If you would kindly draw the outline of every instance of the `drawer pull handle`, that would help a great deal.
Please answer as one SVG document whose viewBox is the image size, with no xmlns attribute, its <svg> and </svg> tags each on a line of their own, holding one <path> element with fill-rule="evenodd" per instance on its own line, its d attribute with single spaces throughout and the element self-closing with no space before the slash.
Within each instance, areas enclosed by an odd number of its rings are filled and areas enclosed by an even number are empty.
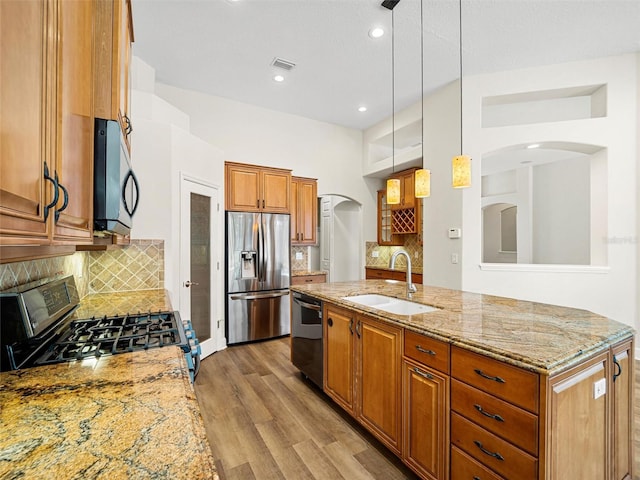
<svg viewBox="0 0 640 480">
<path fill-rule="evenodd" d="M 504 422 L 504 419 L 499 415 L 495 414 L 491 414 L 487 412 L 483 409 L 481 405 L 475 404 L 474 405 L 474 406 L 478 412 L 485 416 L 493 419 L 500 422 Z"/>
<path fill-rule="evenodd" d="M 499 383 L 506 383 L 504 379 L 498 376 L 490 376 L 484 373 L 482 370 L 478 369 L 474 369 L 475 373 L 483 377 L 484 378 L 495 381 Z"/>
<path fill-rule="evenodd" d="M 481 480 L 480 477 L 475 476 L 474 475 L 473 480 Z"/>
<path fill-rule="evenodd" d="M 416 345 L 416 348 L 419 352 L 435 356 L 436 354 L 437 353 L 432 350 L 426 349 L 420 346 L 421 345 Z"/>
<path fill-rule="evenodd" d="M 491 452 L 487 450 L 483 447 L 482 443 L 476 440 L 474 440 L 474 444 L 484 453 L 489 456 L 493 457 L 499 460 L 504 461 L 504 457 L 502 457 L 499 453 L 495 452 Z"/>
<path fill-rule="evenodd" d="M 430 374 L 422 371 L 416 367 L 414 367 L 413 370 L 415 373 L 423 377 L 424 378 L 431 380 L 433 380 L 434 377 Z"/>
</svg>

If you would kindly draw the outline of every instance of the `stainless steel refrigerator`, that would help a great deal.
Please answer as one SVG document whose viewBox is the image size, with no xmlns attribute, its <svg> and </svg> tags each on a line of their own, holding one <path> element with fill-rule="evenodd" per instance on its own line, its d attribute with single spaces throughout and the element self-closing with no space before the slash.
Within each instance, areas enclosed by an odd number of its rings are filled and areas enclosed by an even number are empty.
<svg viewBox="0 0 640 480">
<path fill-rule="evenodd" d="M 235 212 L 227 211 L 226 216 L 226 333 L 228 344 L 233 344 L 282 336 L 290 333 L 290 302 L 289 297 L 290 275 L 290 216 L 286 214 Z"/>
</svg>

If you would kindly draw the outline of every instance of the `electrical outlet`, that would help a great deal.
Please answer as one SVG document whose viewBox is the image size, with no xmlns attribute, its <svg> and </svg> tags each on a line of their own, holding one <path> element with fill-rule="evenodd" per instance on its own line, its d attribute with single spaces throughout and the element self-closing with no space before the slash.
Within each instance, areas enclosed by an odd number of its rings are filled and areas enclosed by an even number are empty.
<svg viewBox="0 0 640 480">
<path fill-rule="evenodd" d="M 377 250 L 373 250 L 371 253 L 372 257 L 374 258 L 378 258 L 379 256 L 379 252 Z"/>
<path fill-rule="evenodd" d="M 606 380 L 607 379 L 603 378 L 593 383 L 595 384 L 594 385 L 594 399 L 597 399 L 602 396 L 606 394 Z"/>
<path fill-rule="evenodd" d="M 452 253 L 451 256 L 451 263 L 454 264 L 458 264 L 459 260 L 458 254 L 456 253 Z"/>
<path fill-rule="evenodd" d="M 295 255 L 295 259 L 298 260 L 302 260 L 303 258 L 303 253 L 301 252 L 296 252 Z"/>
</svg>

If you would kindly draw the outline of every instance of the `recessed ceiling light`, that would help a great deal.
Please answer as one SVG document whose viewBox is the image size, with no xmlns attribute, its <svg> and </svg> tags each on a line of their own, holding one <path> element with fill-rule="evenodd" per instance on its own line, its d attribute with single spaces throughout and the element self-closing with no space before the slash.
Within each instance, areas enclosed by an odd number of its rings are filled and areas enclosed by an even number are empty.
<svg viewBox="0 0 640 480">
<path fill-rule="evenodd" d="M 359 112 L 365 112 L 367 111 L 367 107 L 365 106 L 360 106 L 358 109 Z"/>
<path fill-rule="evenodd" d="M 275 75 L 273 78 L 274 81 L 279 82 L 283 82 L 284 80 L 284 76 L 280 75 Z"/>
<path fill-rule="evenodd" d="M 372 38 L 378 38 L 384 35 L 384 30 L 382 27 L 376 26 L 377 27 L 372 27 L 369 31 L 369 36 Z"/>
<path fill-rule="evenodd" d="M 531 144 L 526 147 L 528 149 L 532 149 L 539 148 L 540 146 L 540 144 Z"/>
</svg>

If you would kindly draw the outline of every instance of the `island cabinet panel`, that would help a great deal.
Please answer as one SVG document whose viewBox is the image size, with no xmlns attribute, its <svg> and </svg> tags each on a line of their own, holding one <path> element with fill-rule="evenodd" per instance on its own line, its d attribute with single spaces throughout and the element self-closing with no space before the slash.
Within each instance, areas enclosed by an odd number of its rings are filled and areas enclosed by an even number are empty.
<svg viewBox="0 0 640 480">
<path fill-rule="evenodd" d="M 354 415 L 354 378 L 355 374 L 354 361 L 354 342 L 355 314 L 327 303 L 325 303 L 324 322 L 324 390 L 332 399 L 350 413 Z"/>
<path fill-rule="evenodd" d="M 609 429 L 608 424 L 609 396 L 606 392 L 607 378 L 609 374 L 609 352 L 604 352 L 594 358 L 550 379 L 548 405 L 548 424 L 549 430 L 547 448 L 547 479 L 571 479 L 596 480 L 610 478 L 608 456 L 609 441 L 608 437 Z M 596 393 L 596 381 L 604 383 L 602 395 Z"/>
<path fill-rule="evenodd" d="M 395 453 L 400 453 L 401 439 L 401 365 L 402 343 L 402 329 L 362 316 L 358 316 L 356 325 L 357 365 L 357 388 L 358 404 L 357 414 L 360 422 L 364 424 Z"/>
<path fill-rule="evenodd" d="M 449 464 L 449 377 L 429 367 L 405 358 L 403 362 L 403 427 L 404 437 L 402 458 L 404 462 L 426 479 L 435 480 L 443 480 L 448 478 Z"/>
<path fill-rule="evenodd" d="M 276 213 L 290 213 L 291 171 L 289 170 L 226 162 L 225 166 L 226 174 L 226 210 L 233 211 L 242 211 Z"/>
<path fill-rule="evenodd" d="M 613 457 L 612 461 L 613 473 L 613 480 L 632 480 L 633 459 L 632 430 L 633 421 L 634 367 L 633 354 L 633 341 L 626 341 L 611 347 L 612 361 L 611 366 L 613 371 L 611 375 L 612 409 L 612 428 L 613 432 L 612 441 L 612 447 Z"/>
<path fill-rule="evenodd" d="M 395 453 L 399 455 L 401 447 L 401 375 L 402 329 L 359 315 L 325 302 L 324 351 L 324 391 L 337 403 L 371 431 L 376 437 Z"/>
</svg>

